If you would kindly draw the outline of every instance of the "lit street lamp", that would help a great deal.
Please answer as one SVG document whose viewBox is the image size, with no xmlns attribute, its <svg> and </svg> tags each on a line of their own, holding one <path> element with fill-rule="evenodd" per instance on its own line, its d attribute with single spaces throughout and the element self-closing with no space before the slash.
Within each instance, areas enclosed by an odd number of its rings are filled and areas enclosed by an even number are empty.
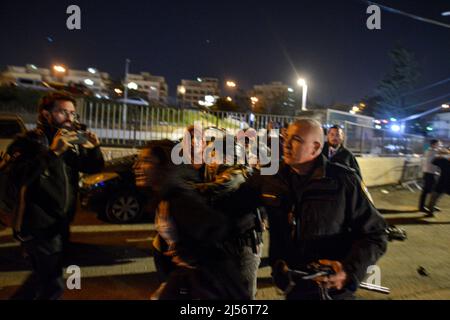
<svg viewBox="0 0 450 320">
<path fill-rule="evenodd" d="M 53 68 L 54 71 L 58 73 L 64 73 L 66 72 L 66 68 L 61 65 L 54 65 Z"/>
<path fill-rule="evenodd" d="M 231 88 L 235 88 L 237 86 L 235 82 L 233 81 L 226 81 L 226 86 Z"/>
<path fill-rule="evenodd" d="M 300 87 L 302 87 L 302 106 L 301 110 L 303 111 L 307 111 L 306 105 L 307 97 L 307 93 L 308 87 L 305 79 L 299 78 L 297 81 L 297 85 Z"/>
</svg>

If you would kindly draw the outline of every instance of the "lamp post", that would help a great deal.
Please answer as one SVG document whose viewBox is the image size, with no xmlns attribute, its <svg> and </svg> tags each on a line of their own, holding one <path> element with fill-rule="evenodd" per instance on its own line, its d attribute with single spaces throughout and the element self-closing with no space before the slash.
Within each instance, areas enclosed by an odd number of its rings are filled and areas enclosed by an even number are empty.
<svg viewBox="0 0 450 320">
<path fill-rule="evenodd" d="M 123 123 L 126 124 L 127 118 L 127 108 L 128 90 L 128 76 L 130 59 L 126 59 L 125 68 L 124 88 L 124 96 L 123 115 Z"/>
<path fill-rule="evenodd" d="M 307 95 L 308 87 L 305 79 L 299 78 L 297 81 L 297 85 L 300 87 L 302 87 L 302 105 L 301 110 L 303 111 L 307 111 L 306 104 L 307 99 Z"/>
</svg>

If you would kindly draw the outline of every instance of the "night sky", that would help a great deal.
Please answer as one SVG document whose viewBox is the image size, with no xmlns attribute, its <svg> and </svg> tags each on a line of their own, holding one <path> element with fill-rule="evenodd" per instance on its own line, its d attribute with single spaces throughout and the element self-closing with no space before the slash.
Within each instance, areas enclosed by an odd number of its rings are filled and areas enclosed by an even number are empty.
<svg viewBox="0 0 450 320">
<path fill-rule="evenodd" d="M 135 0 L 121 1 L 5 1 L 0 2 L 0 67 L 30 63 L 46 67 L 58 61 L 71 68 L 84 69 L 91 66 L 110 73 L 114 77 L 123 77 L 125 57 L 131 59 L 131 72 L 149 71 L 153 74 L 165 76 L 169 84 L 170 95 L 174 96 L 179 79 L 194 79 L 198 76 L 209 76 L 235 80 L 241 88 L 247 89 L 256 84 L 280 81 L 294 85 L 297 74 L 306 78 L 309 85 L 309 101 L 320 104 L 353 103 L 370 94 L 389 67 L 388 51 L 398 44 L 414 51 L 421 67 L 422 77 L 419 86 L 450 77 L 450 29 L 432 25 L 383 11 L 382 16 L 382 30 L 371 31 L 366 28 L 367 4 L 359 0 L 338 0 L 256 1 L 139 1 Z M 396 1 L 378 0 L 383 4 L 450 24 L 450 17 L 440 16 L 441 12 L 450 10 L 450 0 Z M 66 27 L 66 7 L 71 4 L 80 5 L 82 14 L 81 31 L 69 31 Z M 442 86 L 411 98 L 411 103 L 450 93 L 450 84 Z"/>
</svg>

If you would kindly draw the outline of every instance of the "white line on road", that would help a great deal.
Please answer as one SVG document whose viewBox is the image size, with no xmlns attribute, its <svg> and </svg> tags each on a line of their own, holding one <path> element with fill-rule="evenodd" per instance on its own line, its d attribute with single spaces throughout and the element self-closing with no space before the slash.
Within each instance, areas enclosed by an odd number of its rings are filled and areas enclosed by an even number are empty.
<svg viewBox="0 0 450 320">
<path fill-rule="evenodd" d="M 147 237 L 145 238 L 140 238 L 126 239 L 126 242 L 132 243 L 135 242 L 149 242 L 153 241 L 153 237 Z"/>
<path fill-rule="evenodd" d="M 90 278 L 110 276 L 115 276 L 139 274 L 144 274 L 154 272 L 155 269 L 152 257 L 147 257 L 143 258 L 133 258 L 131 263 L 125 257 L 126 263 L 111 265 L 81 266 L 81 281 L 85 278 Z M 13 271 L 11 272 L 0 272 L 0 287 L 19 286 L 22 284 L 31 273 L 30 271 Z M 66 279 L 69 275 L 64 271 L 64 276 Z M 120 263 L 120 261 L 116 262 Z"/>
<path fill-rule="evenodd" d="M 133 224 L 111 225 L 79 225 L 71 226 L 70 230 L 74 233 L 86 233 L 109 232 L 117 232 L 140 231 L 151 231 L 155 230 L 154 224 L 148 223 L 150 224 Z M 0 232 L 0 236 L 11 236 L 13 231 L 9 228 Z"/>
</svg>

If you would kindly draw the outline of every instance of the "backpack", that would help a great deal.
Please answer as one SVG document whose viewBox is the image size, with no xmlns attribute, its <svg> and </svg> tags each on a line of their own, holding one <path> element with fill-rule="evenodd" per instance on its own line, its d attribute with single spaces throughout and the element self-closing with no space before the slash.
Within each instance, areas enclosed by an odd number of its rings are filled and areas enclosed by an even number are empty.
<svg viewBox="0 0 450 320">
<path fill-rule="evenodd" d="M 15 156 L 11 157 L 8 153 L 0 153 L 0 225 L 13 228 L 15 232 L 19 231 L 22 224 L 25 207 L 25 202 L 26 186 L 18 187 L 13 181 L 14 174 L 13 173 L 13 168 L 15 160 Z"/>
</svg>

